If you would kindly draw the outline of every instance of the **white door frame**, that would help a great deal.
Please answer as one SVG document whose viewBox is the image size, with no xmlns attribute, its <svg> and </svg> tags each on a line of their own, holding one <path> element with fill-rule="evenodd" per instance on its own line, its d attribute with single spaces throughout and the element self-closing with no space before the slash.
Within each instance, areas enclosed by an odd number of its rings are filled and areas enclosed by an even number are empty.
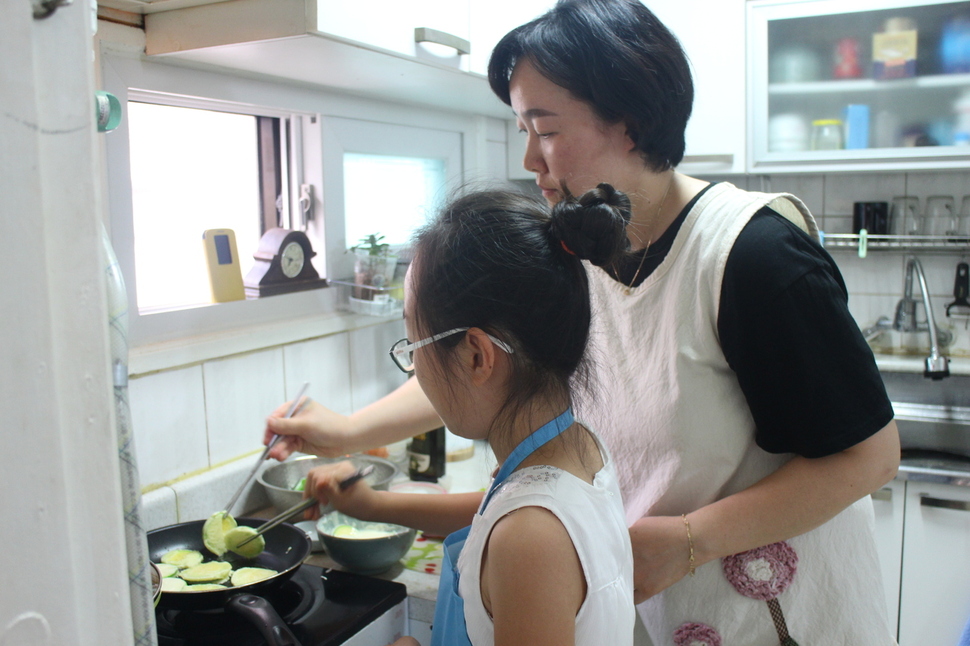
<svg viewBox="0 0 970 646">
<path fill-rule="evenodd" d="M 109 354 L 104 262 L 100 251 L 103 215 L 98 142 L 94 121 L 93 42 L 91 5 L 85 0 L 61 7 L 45 19 L 33 19 L 31 0 L 0 0 L 0 254 L 3 270 L 0 301 L 0 415 L 4 445 L 0 458 L 3 481 L 0 506 L 5 519 L 0 527 L 0 643 L 113 645 L 133 642 Z"/>
</svg>

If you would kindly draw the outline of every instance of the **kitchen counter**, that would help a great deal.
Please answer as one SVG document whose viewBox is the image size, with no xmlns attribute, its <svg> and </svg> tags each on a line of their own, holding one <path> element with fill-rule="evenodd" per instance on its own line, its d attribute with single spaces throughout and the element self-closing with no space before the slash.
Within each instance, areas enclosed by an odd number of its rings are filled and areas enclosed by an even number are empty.
<svg viewBox="0 0 970 646">
<path fill-rule="evenodd" d="M 970 487 L 970 458 L 963 458 L 930 452 L 913 452 L 905 451 L 902 459 L 896 479 L 923 482 L 927 482 Z"/>
</svg>

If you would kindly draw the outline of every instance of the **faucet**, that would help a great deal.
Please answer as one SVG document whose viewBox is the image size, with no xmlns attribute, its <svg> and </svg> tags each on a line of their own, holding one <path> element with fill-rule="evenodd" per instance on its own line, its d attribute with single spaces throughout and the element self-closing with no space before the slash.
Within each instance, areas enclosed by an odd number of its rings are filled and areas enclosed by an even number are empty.
<svg viewBox="0 0 970 646">
<path fill-rule="evenodd" d="M 909 332 L 929 331 L 930 340 L 930 354 L 925 360 L 924 377 L 937 381 L 949 376 L 948 358 L 940 353 L 940 343 L 948 344 L 952 338 L 952 334 L 937 328 L 923 269 L 919 261 L 915 256 L 907 261 L 904 285 L 904 295 L 897 305 L 893 327 L 896 331 Z M 913 278 L 914 272 L 918 279 L 924 308 L 926 315 L 926 324 L 921 324 L 917 321 L 916 314 L 917 301 L 913 297 Z"/>
</svg>

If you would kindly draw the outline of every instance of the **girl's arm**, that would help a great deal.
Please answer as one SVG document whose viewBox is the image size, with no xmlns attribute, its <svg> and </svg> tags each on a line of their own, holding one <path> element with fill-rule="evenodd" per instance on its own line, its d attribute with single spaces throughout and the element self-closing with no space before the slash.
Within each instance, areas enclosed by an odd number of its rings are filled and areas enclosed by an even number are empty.
<svg viewBox="0 0 970 646">
<path fill-rule="evenodd" d="M 798 536 L 821 525 L 861 498 L 877 490 L 895 477 L 900 460 L 900 445 L 895 421 L 864 441 L 839 453 L 821 458 L 795 457 L 779 469 L 747 489 L 719 500 L 688 514 L 696 566 L 720 558 Z M 630 527 L 635 567 L 635 599 L 638 603 L 656 594 L 681 579 L 689 570 L 689 550 L 687 529 L 681 517 L 644 517 Z"/>
<path fill-rule="evenodd" d="M 586 579 L 578 556 L 566 529 L 554 514 L 541 507 L 523 507 L 504 517 L 494 525 L 483 559 L 481 579 L 482 602 L 493 618 L 495 646 L 568 646 L 574 644 L 576 616 L 586 596 Z"/>
<path fill-rule="evenodd" d="M 480 504 L 484 494 L 480 492 L 456 494 L 408 494 L 374 490 L 365 481 L 359 481 L 345 490 L 340 489 L 338 483 L 354 474 L 355 468 L 351 462 L 341 462 L 314 468 L 308 473 L 304 496 L 314 496 L 323 504 L 332 504 L 335 509 L 364 521 L 392 523 L 414 528 L 435 536 L 444 536 L 470 524 Z M 315 506 L 307 510 L 306 517 L 312 520 L 320 516 L 320 509 Z"/>
</svg>

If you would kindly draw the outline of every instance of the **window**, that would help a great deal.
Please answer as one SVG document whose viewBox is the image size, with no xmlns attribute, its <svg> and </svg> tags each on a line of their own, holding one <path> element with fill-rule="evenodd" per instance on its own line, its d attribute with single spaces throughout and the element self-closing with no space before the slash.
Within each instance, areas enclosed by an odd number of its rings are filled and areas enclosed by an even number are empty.
<svg viewBox="0 0 970 646">
<path fill-rule="evenodd" d="M 207 270 L 201 236 L 206 229 L 232 229 L 235 234 L 239 266 L 244 277 L 253 263 L 253 254 L 263 231 L 265 203 L 260 194 L 269 192 L 272 222 L 276 222 L 281 170 L 281 164 L 269 163 L 265 173 L 261 173 L 260 117 L 209 110 L 129 101 L 128 110 L 137 305 L 140 314 L 208 304 L 210 300 Z M 262 118 L 271 127 L 280 123 L 278 118 Z M 269 160 L 279 159 L 279 154 L 269 154 Z"/>
<path fill-rule="evenodd" d="M 384 236 L 384 242 L 396 247 L 408 243 L 413 232 L 428 220 L 438 207 L 445 188 L 445 160 L 441 159 L 353 153 L 344 153 L 344 215 L 347 242 L 351 244 L 377 231 Z M 376 177 L 380 179 L 381 191 L 394 205 L 389 209 L 387 200 L 373 200 L 373 189 Z"/>
</svg>

